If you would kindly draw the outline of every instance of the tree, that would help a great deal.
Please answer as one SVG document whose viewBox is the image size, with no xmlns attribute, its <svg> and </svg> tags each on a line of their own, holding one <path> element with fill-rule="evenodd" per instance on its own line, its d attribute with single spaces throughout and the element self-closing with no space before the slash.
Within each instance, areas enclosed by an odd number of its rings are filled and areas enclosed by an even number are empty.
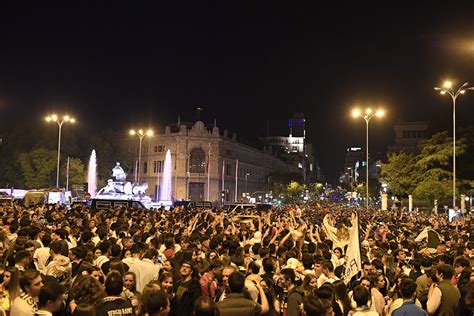
<svg viewBox="0 0 474 316">
<path fill-rule="evenodd" d="M 438 168 L 428 170 L 421 175 L 417 184 L 412 193 L 416 199 L 426 199 L 431 200 L 448 197 L 452 195 L 452 173 Z"/>
<path fill-rule="evenodd" d="M 408 195 L 416 186 L 415 180 L 417 172 L 415 165 L 415 155 L 403 152 L 397 153 L 392 153 L 388 155 L 388 163 L 382 164 L 380 180 L 387 184 L 393 194 L 400 195 Z"/>
<path fill-rule="evenodd" d="M 427 199 L 431 200 L 437 198 L 446 198 L 452 195 L 452 166 L 450 163 L 452 159 L 453 147 L 453 139 L 449 137 L 447 132 L 433 134 L 431 138 L 421 142 L 420 147 L 421 150 L 415 165 L 420 174 L 416 177 L 417 183 L 412 195 L 417 199 Z M 463 137 L 456 141 L 456 155 L 462 155 L 466 149 L 466 141 Z"/>
<path fill-rule="evenodd" d="M 53 186 L 56 168 L 56 153 L 54 150 L 50 150 L 43 148 L 38 148 L 26 153 L 20 153 L 19 158 L 22 173 L 25 179 L 25 184 L 27 188 L 44 188 Z"/>
<path fill-rule="evenodd" d="M 286 194 L 285 198 L 286 202 L 293 203 L 298 202 L 302 200 L 302 196 L 305 192 L 307 188 L 306 184 L 301 184 L 295 181 L 291 181 L 288 185 L 287 187 Z"/>
<path fill-rule="evenodd" d="M 69 186 L 74 185 L 79 185 L 85 182 L 85 167 L 81 160 L 77 158 L 70 157 L 69 162 Z M 62 168 L 63 172 L 62 174 L 66 174 L 67 170 L 67 159 Z"/>
<path fill-rule="evenodd" d="M 453 147 L 452 138 L 448 136 L 448 132 L 441 132 L 433 135 L 430 139 L 420 142 L 419 147 L 420 153 L 416 155 L 402 152 L 388 155 L 388 162 L 382 165 L 381 180 L 387 183 L 389 188 L 392 193 L 404 196 L 411 194 L 417 199 L 440 199 L 449 197 L 452 193 L 452 151 Z M 465 138 L 461 138 L 456 141 L 456 154 L 461 155 L 465 152 L 467 147 Z M 466 181 L 459 181 L 460 185 Z"/>
</svg>

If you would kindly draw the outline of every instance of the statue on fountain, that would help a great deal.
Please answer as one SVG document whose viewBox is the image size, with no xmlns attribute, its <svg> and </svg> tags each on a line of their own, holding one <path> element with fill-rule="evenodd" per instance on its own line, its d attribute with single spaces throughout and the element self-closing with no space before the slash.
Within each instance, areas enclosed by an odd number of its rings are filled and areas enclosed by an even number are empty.
<svg viewBox="0 0 474 316">
<path fill-rule="evenodd" d="M 116 164 L 112 170 L 112 179 L 108 179 L 106 186 L 99 190 L 96 197 L 99 196 L 110 198 L 116 198 L 133 199 L 144 196 L 145 193 L 148 188 L 148 184 L 145 182 L 140 184 L 136 183 L 126 182 L 126 174 L 118 161 Z"/>
<path fill-rule="evenodd" d="M 120 162 L 116 162 L 116 164 L 114 168 L 112 170 L 112 177 L 113 177 L 115 181 L 125 181 L 126 179 L 126 175 L 123 169 L 120 165 Z"/>
</svg>

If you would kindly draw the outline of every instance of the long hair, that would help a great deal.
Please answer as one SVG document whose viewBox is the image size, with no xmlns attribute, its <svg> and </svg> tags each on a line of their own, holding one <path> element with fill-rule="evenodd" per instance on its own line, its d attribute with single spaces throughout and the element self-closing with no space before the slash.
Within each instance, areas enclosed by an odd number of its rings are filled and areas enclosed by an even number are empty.
<svg viewBox="0 0 474 316">
<path fill-rule="evenodd" d="M 17 268 L 13 267 L 8 267 L 6 271 L 10 273 L 10 280 L 6 288 L 7 289 L 9 293 L 10 300 L 12 303 L 14 299 L 19 296 L 21 291 L 19 282 L 21 275 L 20 271 Z"/>
<path fill-rule="evenodd" d="M 317 279 L 317 277 L 313 274 L 311 273 L 306 275 L 303 281 L 301 288 L 303 291 L 305 296 L 310 295 L 314 295 L 316 290 L 317 290 L 317 287 L 312 288 L 311 286 L 310 288 L 310 283 L 313 279 Z"/>
<path fill-rule="evenodd" d="M 339 280 L 338 280 L 333 283 L 335 291 L 335 295 L 336 299 L 342 302 L 344 315 L 347 315 L 352 308 L 351 303 L 351 301 L 348 294 L 348 290 L 347 287 L 343 281 Z"/>
</svg>

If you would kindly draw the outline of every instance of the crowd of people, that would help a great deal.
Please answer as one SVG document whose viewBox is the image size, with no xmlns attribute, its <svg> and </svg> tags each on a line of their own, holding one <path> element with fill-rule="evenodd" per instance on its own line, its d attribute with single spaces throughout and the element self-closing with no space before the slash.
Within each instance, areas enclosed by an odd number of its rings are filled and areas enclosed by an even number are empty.
<svg viewBox="0 0 474 316">
<path fill-rule="evenodd" d="M 182 206 L 170 210 L 118 209 L 90 211 L 86 205 L 68 209 L 61 205 L 26 207 L 18 203 L 0 205 L 1 226 L 0 237 L 1 282 L 0 287 L 0 315 L 24 316 L 31 315 L 223 315 L 287 315 L 388 316 L 415 315 L 474 315 L 474 238 L 469 215 L 448 221 L 446 214 L 428 214 L 410 213 L 405 210 L 356 209 L 341 204 L 320 202 L 313 204 L 280 206 L 268 211 L 247 210 L 237 213 L 220 210 L 186 209 Z M 346 272 L 348 246 L 351 232 L 358 228 L 361 265 L 358 274 L 347 277 Z"/>
</svg>

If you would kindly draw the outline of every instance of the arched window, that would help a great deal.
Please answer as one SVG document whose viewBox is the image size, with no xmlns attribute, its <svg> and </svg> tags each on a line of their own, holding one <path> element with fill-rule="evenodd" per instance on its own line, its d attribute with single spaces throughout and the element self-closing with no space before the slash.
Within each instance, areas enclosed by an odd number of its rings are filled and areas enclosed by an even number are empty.
<svg viewBox="0 0 474 316">
<path fill-rule="evenodd" d="M 143 167 L 143 173 L 146 174 L 147 172 L 147 166 L 148 168 L 147 162 L 144 162 Z"/>
<path fill-rule="evenodd" d="M 205 173 L 205 170 L 206 158 L 204 150 L 201 148 L 195 148 L 191 150 L 190 155 L 189 172 L 194 173 Z"/>
</svg>

